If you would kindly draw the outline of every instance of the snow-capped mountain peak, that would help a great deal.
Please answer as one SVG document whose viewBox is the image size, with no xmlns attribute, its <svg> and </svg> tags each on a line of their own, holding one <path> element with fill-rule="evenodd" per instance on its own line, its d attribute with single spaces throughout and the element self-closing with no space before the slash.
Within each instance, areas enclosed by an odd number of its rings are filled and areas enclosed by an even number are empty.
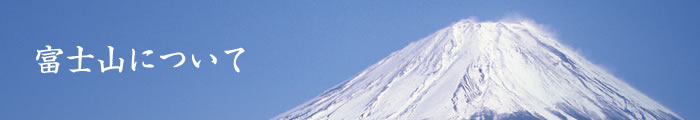
<svg viewBox="0 0 700 120">
<path fill-rule="evenodd" d="M 677 115 L 633 88 L 627 84 L 560 43 L 550 34 L 533 22 L 527 20 L 493 21 L 482 22 L 472 19 L 462 20 L 423 39 L 412 43 L 378 62 L 351 79 L 325 92 L 321 95 L 289 111 L 279 115 L 272 119 L 683 119 Z"/>
</svg>

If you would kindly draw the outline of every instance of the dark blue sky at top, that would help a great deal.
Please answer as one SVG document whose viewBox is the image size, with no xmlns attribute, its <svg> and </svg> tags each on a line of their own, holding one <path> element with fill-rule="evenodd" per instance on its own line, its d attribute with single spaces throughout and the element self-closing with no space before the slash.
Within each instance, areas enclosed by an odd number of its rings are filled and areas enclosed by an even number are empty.
<svg viewBox="0 0 700 120">
<path fill-rule="evenodd" d="M 697 1 L 608 1 L 596 0 L 574 1 L 508 0 L 488 1 L 484 0 L 408 1 L 274 1 L 260 0 L 242 1 L 210 0 L 196 1 L 162 0 L 156 1 L 134 0 L 104 1 L 86 0 L 82 1 L 68 0 L 2 0 L 0 5 L 0 49 L 3 53 L 0 86 L 0 119 L 53 119 L 57 120 L 90 119 L 110 120 L 139 119 L 145 120 L 156 119 L 182 120 L 201 119 L 268 119 L 297 105 L 344 81 L 393 52 L 463 18 L 476 17 L 482 20 L 497 20 L 509 15 L 520 15 L 545 25 L 565 44 L 574 48 L 595 63 L 601 65 L 639 90 L 687 119 L 700 119 L 695 110 L 700 107 L 699 80 L 700 43 L 698 38 L 700 11 Z M 44 49 L 44 45 L 51 45 L 64 51 L 58 60 L 61 64 L 58 74 L 41 74 L 35 57 L 37 49 Z M 98 59 L 108 60 L 107 45 L 115 46 L 115 59 L 119 57 L 126 59 L 123 73 L 112 70 L 101 74 Z M 77 61 L 64 58 L 78 54 L 75 46 L 83 46 L 85 54 L 95 54 L 95 59 L 84 59 L 83 67 L 90 68 L 92 72 L 71 73 L 68 69 L 77 67 Z M 161 60 L 156 56 L 174 52 L 184 52 L 187 60 L 181 67 L 172 68 L 177 59 Z M 152 69 L 137 67 L 136 71 L 130 70 L 131 48 L 137 51 L 136 59 L 157 65 Z M 236 73 L 232 68 L 233 55 L 226 55 L 223 51 L 241 47 L 246 49 L 237 62 L 242 72 Z M 195 68 L 191 62 L 190 54 L 202 60 L 200 68 Z M 208 53 L 216 55 L 220 60 L 216 65 L 209 63 Z M 154 51 L 154 55 L 146 56 L 138 54 L 148 48 Z"/>
</svg>

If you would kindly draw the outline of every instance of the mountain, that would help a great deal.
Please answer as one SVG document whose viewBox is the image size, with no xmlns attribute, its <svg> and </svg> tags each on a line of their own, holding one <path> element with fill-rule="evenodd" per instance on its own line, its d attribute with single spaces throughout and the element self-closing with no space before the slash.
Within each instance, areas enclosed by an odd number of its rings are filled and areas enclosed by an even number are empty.
<svg viewBox="0 0 700 120">
<path fill-rule="evenodd" d="M 373 120 L 396 119 L 406 120 L 419 119 L 557 119 L 682 119 L 682 118 L 632 87 L 558 42 L 552 35 L 533 22 L 528 20 L 490 21 L 481 22 L 473 19 L 467 19 L 458 22 L 408 46 L 394 53 L 363 71 L 353 78 L 328 90 L 319 96 L 272 119 L 368 119 Z"/>
</svg>

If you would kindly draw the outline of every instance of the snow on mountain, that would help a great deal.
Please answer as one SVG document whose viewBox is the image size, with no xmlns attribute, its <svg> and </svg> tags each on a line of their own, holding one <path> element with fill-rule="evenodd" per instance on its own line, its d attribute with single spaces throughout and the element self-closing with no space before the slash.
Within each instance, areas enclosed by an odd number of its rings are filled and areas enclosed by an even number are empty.
<svg viewBox="0 0 700 120">
<path fill-rule="evenodd" d="M 319 96 L 289 111 L 279 115 L 272 119 L 399 119 L 403 120 L 418 119 L 591 119 L 682 119 L 682 118 L 627 84 L 558 42 L 550 33 L 543 31 L 539 25 L 527 20 L 497 21 L 480 22 L 473 19 L 467 19 L 458 22 L 408 46 L 394 53 L 368 68 L 353 78 L 328 90 Z"/>
</svg>

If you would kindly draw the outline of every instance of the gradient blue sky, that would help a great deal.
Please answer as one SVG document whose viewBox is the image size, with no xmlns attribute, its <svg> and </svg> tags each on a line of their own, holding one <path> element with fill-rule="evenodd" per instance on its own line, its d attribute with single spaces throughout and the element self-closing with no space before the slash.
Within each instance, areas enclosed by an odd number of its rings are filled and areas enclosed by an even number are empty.
<svg viewBox="0 0 700 120">
<path fill-rule="evenodd" d="M 2 0 L 0 4 L 0 48 L 3 52 L 0 86 L 0 119 L 43 119 L 64 120 L 87 119 L 112 120 L 141 120 L 164 119 L 172 120 L 267 119 L 298 105 L 358 73 L 391 53 L 456 21 L 473 16 L 483 20 L 497 20 L 505 16 L 516 14 L 549 26 L 550 30 L 558 35 L 560 41 L 578 50 L 590 60 L 605 67 L 615 75 L 649 96 L 687 119 L 700 119 L 696 111 L 700 106 L 699 69 L 700 53 L 699 27 L 700 10 L 698 1 L 642 1 L 638 0 L 624 1 L 591 0 L 573 1 L 509 0 L 381 1 L 310 1 L 306 0 L 284 1 L 253 0 L 249 1 L 208 0 L 196 1 L 162 0 L 154 1 L 132 0 L 105 1 L 81 0 Z M 131 48 L 141 51 L 149 48 L 156 52 L 151 57 L 136 56 L 157 66 L 153 69 L 138 68 L 135 72 L 125 68 L 124 72 L 109 71 L 100 74 L 97 59 L 85 59 L 83 66 L 94 70 L 89 73 L 72 73 L 67 70 L 77 67 L 77 61 L 64 58 L 77 54 L 76 45 L 84 46 L 86 52 L 100 59 L 108 59 L 107 45 L 115 46 L 115 56 L 130 60 Z M 48 44 L 65 51 L 58 61 L 62 63 L 58 74 L 41 74 L 35 58 L 36 51 Z M 155 56 L 173 52 L 182 52 L 188 55 L 186 63 L 181 67 L 172 69 L 177 60 L 160 60 Z M 236 73 L 231 65 L 233 55 L 225 55 L 222 51 L 240 47 L 247 49 L 238 60 L 241 73 Z M 213 65 L 204 59 L 199 69 L 194 68 L 188 54 L 195 54 L 199 58 L 206 58 L 209 53 L 219 56 L 219 64 Z"/>
</svg>

